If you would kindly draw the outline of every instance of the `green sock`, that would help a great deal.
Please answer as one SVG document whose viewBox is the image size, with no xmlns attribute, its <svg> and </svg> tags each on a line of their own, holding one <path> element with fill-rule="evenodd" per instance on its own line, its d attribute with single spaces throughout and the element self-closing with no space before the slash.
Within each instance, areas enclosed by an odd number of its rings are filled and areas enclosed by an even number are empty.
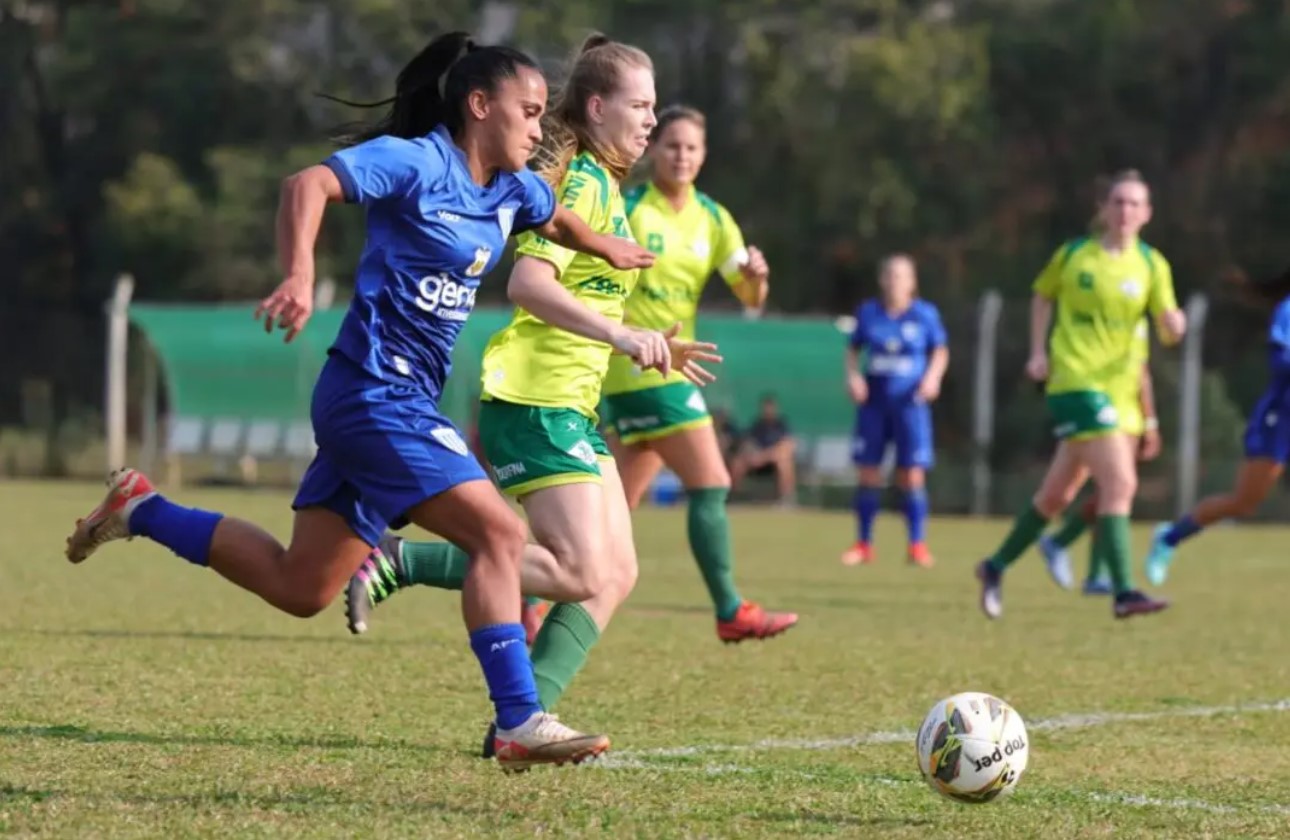
<svg viewBox="0 0 1290 840">
<path fill-rule="evenodd" d="M 540 703 L 544 710 L 550 711 L 585 663 L 589 652 L 600 636 L 600 631 L 595 621 L 580 604 L 557 603 L 553 606 L 546 618 L 533 644 L 531 658 Z"/>
<path fill-rule="evenodd" d="M 687 529 L 691 550 L 703 576 L 719 620 L 727 621 L 733 618 L 742 602 L 733 580 L 729 525 L 726 506 L 727 488 L 712 487 L 689 490 Z"/>
<path fill-rule="evenodd" d="M 536 596 L 524 596 L 523 603 L 527 606 L 535 606 L 541 603 L 542 599 Z"/>
<path fill-rule="evenodd" d="M 1088 528 L 1088 524 L 1082 515 L 1082 511 L 1077 508 L 1073 508 L 1066 513 L 1062 526 L 1052 537 L 1052 541 L 1064 548 L 1068 547 L 1080 538 Z"/>
<path fill-rule="evenodd" d="M 991 566 L 997 571 L 1001 572 L 1007 569 L 1019 556 L 1033 545 L 1046 527 L 1047 521 L 1031 503 L 1016 519 L 1012 528 L 998 550 L 990 560 Z"/>
<path fill-rule="evenodd" d="M 461 590 L 465 579 L 469 561 L 468 556 L 453 544 L 445 542 L 415 542 L 406 540 L 402 542 L 401 556 L 405 585 L 421 584 L 443 589 Z"/>
<path fill-rule="evenodd" d="M 1098 538 L 1102 544 L 1102 553 L 1109 570 L 1115 593 L 1118 595 L 1133 589 L 1130 553 L 1131 540 L 1129 519 L 1127 515 L 1101 515 L 1098 520 Z"/>
<path fill-rule="evenodd" d="M 1105 579 L 1108 575 L 1108 566 L 1106 556 L 1103 547 L 1104 540 L 1096 531 L 1090 543 L 1090 549 L 1087 579 L 1091 581 Z"/>
</svg>

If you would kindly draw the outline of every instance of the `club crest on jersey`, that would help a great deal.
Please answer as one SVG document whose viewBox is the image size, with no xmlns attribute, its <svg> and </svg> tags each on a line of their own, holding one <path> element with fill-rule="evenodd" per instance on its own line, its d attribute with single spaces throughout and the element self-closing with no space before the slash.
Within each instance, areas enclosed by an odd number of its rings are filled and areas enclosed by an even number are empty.
<svg viewBox="0 0 1290 840">
<path fill-rule="evenodd" d="M 692 244 L 691 248 L 694 254 L 699 257 L 705 259 L 710 256 L 710 243 L 705 239 L 696 239 Z"/>
<path fill-rule="evenodd" d="M 479 277 L 484 271 L 492 255 L 491 249 L 486 247 L 476 248 L 474 261 L 465 271 L 466 276 L 471 277 Z"/>
<path fill-rule="evenodd" d="M 1137 279 L 1131 278 L 1121 282 L 1120 288 L 1123 294 L 1127 297 L 1136 297 L 1140 294 L 1141 284 Z"/>
<path fill-rule="evenodd" d="M 498 208 L 497 215 L 498 223 L 504 240 L 509 238 L 512 230 L 516 211 L 514 207 L 507 206 Z"/>
<path fill-rule="evenodd" d="M 905 341 L 912 342 L 919 340 L 921 330 L 918 324 L 910 322 L 906 322 L 901 325 L 901 332 Z"/>
<path fill-rule="evenodd" d="M 468 447 L 456 430 L 448 427 L 442 427 L 431 430 L 431 435 L 434 439 L 446 448 L 459 455 L 464 456 L 469 454 Z"/>
</svg>

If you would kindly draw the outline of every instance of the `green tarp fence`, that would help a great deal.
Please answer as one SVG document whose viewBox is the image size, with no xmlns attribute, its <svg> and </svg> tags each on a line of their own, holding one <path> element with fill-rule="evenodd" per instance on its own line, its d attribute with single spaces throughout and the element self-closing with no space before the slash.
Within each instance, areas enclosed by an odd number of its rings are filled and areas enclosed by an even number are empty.
<svg viewBox="0 0 1290 840">
<path fill-rule="evenodd" d="M 156 357 L 171 416 L 206 420 L 236 418 L 248 421 L 308 422 L 311 390 L 345 311 L 342 307 L 316 312 L 306 330 L 290 344 L 283 343 L 280 331 L 268 336 L 252 319 L 253 305 L 183 305 L 135 303 L 130 308 L 130 321 L 141 331 Z M 843 338 L 832 322 L 822 319 L 747 319 L 734 315 L 712 314 L 700 319 L 700 337 L 717 342 L 726 361 L 715 369 L 720 378 L 705 391 L 711 407 L 725 407 L 742 426 L 754 417 L 761 394 L 776 393 L 795 431 L 804 436 L 846 435 L 853 419 L 841 372 Z M 481 356 L 489 337 L 508 322 L 509 309 L 480 309 L 467 321 L 454 355 L 454 370 L 440 408 L 462 426 L 469 425 L 479 390 Z"/>
</svg>

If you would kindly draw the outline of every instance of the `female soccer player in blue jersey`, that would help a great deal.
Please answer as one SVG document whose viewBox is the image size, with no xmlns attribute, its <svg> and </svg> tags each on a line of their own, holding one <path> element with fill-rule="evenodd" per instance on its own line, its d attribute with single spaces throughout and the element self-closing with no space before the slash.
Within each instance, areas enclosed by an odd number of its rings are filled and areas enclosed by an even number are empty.
<svg viewBox="0 0 1290 840">
<path fill-rule="evenodd" d="M 1268 302 L 1277 301 L 1271 319 L 1268 340 L 1269 383 L 1248 419 L 1244 440 L 1245 455 L 1231 492 L 1204 498 L 1186 515 L 1175 521 L 1157 526 L 1145 564 L 1146 575 L 1151 583 L 1158 586 L 1164 583 L 1177 546 L 1220 520 L 1253 516 L 1279 479 L 1290 456 L 1290 270 L 1274 281 L 1250 287 L 1253 292 Z"/>
<path fill-rule="evenodd" d="M 855 312 L 856 324 L 845 355 L 848 389 L 858 408 L 853 444 L 853 458 L 859 469 L 859 483 L 854 500 L 859 532 L 857 542 L 841 556 L 844 565 L 873 562 L 872 529 L 880 504 L 882 476 L 880 467 L 889 445 L 895 445 L 897 483 L 904 495 L 908 534 L 908 562 L 929 567 L 934 561 L 924 539 L 928 509 L 924 478 L 934 462 L 931 404 L 938 396 L 949 359 L 946 334 L 936 306 L 918 298 L 915 264 L 908 255 L 896 254 L 883 261 L 880 274 L 881 297 L 864 301 Z M 860 352 L 868 356 L 861 371 Z"/>
<path fill-rule="evenodd" d="M 412 522 L 452 540 L 472 558 L 462 598 L 464 617 L 494 703 L 499 734 L 512 746 L 500 762 L 505 770 L 583 759 L 607 749 L 608 738 L 576 732 L 542 710 L 520 623 L 520 565 L 527 529 L 493 487 L 454 426 L 437 408 L 456 338 L 473 307 L 479 280 L 495 265 L 510 234 L 527 230 L 627 269 L 650 264 L 650 254 L 627 240 L 595 234 L 573 214 L 556 206 L 552 189 L 524 166 L 542 137 L 539 121 L 548 95 L 544 79 L 532 60 L 511 48 L 474 46 L 464 32 L 433 40 L 399 75 L 391 114 L 356 144 L 285 181 L 277 224 L 279 258 L 286 278 L 256 313 L 271 331 L 275 321 L 290 341 L 310 317 L 314 278 L 314 247 L 325 204 L 342 200 L 366 207 L 367 239 L 358 269 L 355 295 L 315 388 L 311 411 L 318 451 L 297 492 L 294 532 L 287 548 L 254 524 L 221 514 L 178 506 L 156 492 L 146 477 L 131 468 L 114 472 L 105 501 L 78 524 L 67 545 L 68 560 L 79 563 L 107 541 L 144 536 L 252 591 L 283 611 L 307 618 L 329 604 L 367 557 L 387 527 Z M 646 365 L 668 366 L 668 349 L 661 334 L 619 328 L 604 338 Z M 577 305 L 563 289 L 548 289 L 529 306 L 560 324 Z"/>
</svg>

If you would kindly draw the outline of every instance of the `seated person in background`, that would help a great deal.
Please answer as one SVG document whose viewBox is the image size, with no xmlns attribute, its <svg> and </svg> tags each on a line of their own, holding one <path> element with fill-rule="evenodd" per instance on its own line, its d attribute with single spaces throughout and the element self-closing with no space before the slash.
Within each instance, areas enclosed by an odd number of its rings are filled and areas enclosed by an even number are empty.
<svg viewBox="0 0 1290 840">
<path fill-rule="evenodd" d="M 731 418 L 728 410 L 724 408 L 715 408 L 712 412 L 713 426 L 724 463 L 729 467 L 735 458 L 739 450 L 740 432 Z"/>
<path fill-rule="evenodd" d="M 768 394 L 762 398 L 758 417 L 748 430 L 730 468 L 732 487 L 736 486 L 748 474 L 763 474 L 773 470 L 776 474 L 778 497 L 782 502 L 792 502 L 796 489 L 795 460 L 796 443 L 785 419 L 781 416 L 776 398 Z"/>
</svg>

